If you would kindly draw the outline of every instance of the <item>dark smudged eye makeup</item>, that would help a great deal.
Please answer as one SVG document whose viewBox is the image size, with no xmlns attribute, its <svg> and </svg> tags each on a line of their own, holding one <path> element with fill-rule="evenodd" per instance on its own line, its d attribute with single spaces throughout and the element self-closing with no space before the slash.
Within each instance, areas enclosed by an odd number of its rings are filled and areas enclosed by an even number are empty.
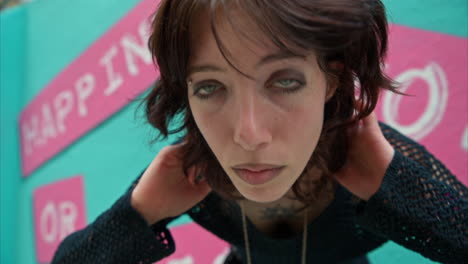
<svg viewBox="0 0 468 264">
<path fill-rule="evenodd" d="M 221 88 L 222 86 L 220 83 L 214 80 L 209 80 L 207 81 L 203 81 L 194 85 L 193 90 L 194 90 L 193 95 L 194 95 L 201 99 L 207 99 L 217 92 L 217 90 Z"/>
<path fill-rule="evenodd" d="M 299 90 L 303 87 L 304 83 L 298 80 L 294 79 L 281 79 L 272 83 L 272 87 L 280 92 L 288 93 L 292 93 Z"/>
<path fill-rule="evenodd" d="M 295 70 L 282 70 L 272 74 L 271 81 L 268 81 L 267 85 L 273 89 L 281 92 L 288 93 L 292 93 L 300 90 L 305 84 L 305 78 L 303 74 Z"/>
<path fill-rule="evenodd" d="M 274 92 L 285 93 L 293 93 L 300 90 L 304 87 L 305 83 L 305 78 L 303 74 L 297 71 L 293 70 L 282 70 L 272 74 L 266 84 L 267 87 Z M 208 80 L 206 81 L 202 81 L 194 85 L 193 90 L 194 90 L 193 95 L 201 99 L 208 99 L 221 91 L 217 91 L 223 88 L 223 85 L 219 82 L 215 80 Z"/>
</svg>

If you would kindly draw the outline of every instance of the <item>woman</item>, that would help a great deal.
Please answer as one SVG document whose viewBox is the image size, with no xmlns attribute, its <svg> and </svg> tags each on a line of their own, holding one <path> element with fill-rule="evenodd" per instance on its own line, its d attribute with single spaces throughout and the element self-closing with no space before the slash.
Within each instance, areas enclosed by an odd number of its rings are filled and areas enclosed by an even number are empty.
<svg viewBox="0 0 468 264">
<path fill-rule="evenodd" d="M 381 67 L 387 48 L 387 24 L 383 4 L 377 0 L 307 0 L 270 1 L 163 0 L 154 20 L 149 44 L 162 76 L 145 101 L 148 121 L 164 135 L 180 131 L 187 132 L 179 143 L 164 148 L 125 195 L 88 227 L 65 238 L 56 254 L 53 263 L 152 263 L 170 255 L 174 250 L 174 244 L 166 225 L 175 217 L 187 212 L 196 222 L 233 246 L 226 263 L 367 263 L 366 253 L 390 239 L 431 259 L 447 263 L 461 263 L 467 259 L 467 189 L 436 159 L 420 145 L 378 121 L 373 113 L 381 88 L 396 92 L 395 84 L 383 74 Z M 170 121 L 180 114 L 184 119 L 177 131 L 168 131 Z"/>
</svg>

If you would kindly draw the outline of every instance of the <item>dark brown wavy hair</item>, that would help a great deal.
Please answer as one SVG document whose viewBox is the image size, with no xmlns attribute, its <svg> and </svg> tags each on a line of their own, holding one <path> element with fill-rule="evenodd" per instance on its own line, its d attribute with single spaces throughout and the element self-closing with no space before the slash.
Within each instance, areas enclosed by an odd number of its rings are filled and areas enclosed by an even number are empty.
<svg viewBox="0 0 468 264">
<path fill-rule="evenodd" d="M 191 50 L 190 35 L 193 28 L 193 19 L 200 11 L 208 11 L 212 31 L 223 55 L 234 68 L 218 35 L 214 18 L 221 13 L 233 24 L 229 11 L 236 8 L 244 13 L 256 23 L 261 31 L 282 51 L 303 56 L 313 51 L 317 54 L 318 63 L 328 80 L 337 82 L 337 88 L 333 97 L 326 102 L 323 129 L 316 148 L 302 174 L 292 188 L 297 199 L 307 204 L 313 203 L 324 186 L 332 180 L 331 175 L 343 166 L 348 149 L 348 139 L 343 131 L 371 113 L 375 108 L 381 89 L 397 92 L 396 85 L 384 74 L 382 67 L 387 49 L 387 21 L 384 7 L 381 0 L 234 0 L 163 0 L 155 14 L 149 44 L 155 62 L 159 68 L 160 78 L 150 92 L 144 99 L 147 121 L 161 133 L 157 139 L 165 139 L 169 134 L 184 132 L 183 164 L 185 172 L 190 167 L 195 165 L 200 168 L 209 185 L 217 192 L 227 198 L 240 199 L 239 194 L 220 165 L 197 126 L 192 115 L 187 96 L 187 69 Z M 317 168 L 321 173 L 320 177 L 311 182 L 304 176 L 313 168 Z M 339 62 L 342 67 L 330 67 L 330 62 Z M 177 126 L 171 130 L 174 119 Z"/>
</svg>

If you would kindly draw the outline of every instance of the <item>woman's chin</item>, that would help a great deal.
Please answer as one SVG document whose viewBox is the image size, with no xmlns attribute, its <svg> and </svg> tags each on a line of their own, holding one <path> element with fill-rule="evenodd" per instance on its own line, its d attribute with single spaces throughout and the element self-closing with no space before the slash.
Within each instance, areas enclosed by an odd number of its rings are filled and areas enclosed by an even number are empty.
<svg viewBox="0 0 468 264">
<path fill-rule="evenodd" d="M 274 192 L 270 190 L 238 190 L 242 195 L 245 198 L 250 201 L 258 203 L 267 203 L 274 202 L 282 198 L 283 198 L 287 191 L 287 190 L 283 192 L 279 191 Z"/>
<path fill-rule="evenodd" d="M 271 203 L 276 201 L 280 199 L 282 197 L 277 198 L 261 197 L 248 197 L 244 196 L 246 199 L 252 202 L 259 203 Z"/>
<path fill-rule="evenodd" d="M 268 182 L 264 184 L 258 185 L 252 185 L 247 183 L 238 177 L 234 177 L 236 178 L 231 178 L 233 184 L 239 193 L 245 198 L 250 201 L 258 203 L 268 203 L 277 201 L 284 197 L 288 192 L 291 188 L 294 182 L 285 182 L 279 177 Z"/>
</svg>

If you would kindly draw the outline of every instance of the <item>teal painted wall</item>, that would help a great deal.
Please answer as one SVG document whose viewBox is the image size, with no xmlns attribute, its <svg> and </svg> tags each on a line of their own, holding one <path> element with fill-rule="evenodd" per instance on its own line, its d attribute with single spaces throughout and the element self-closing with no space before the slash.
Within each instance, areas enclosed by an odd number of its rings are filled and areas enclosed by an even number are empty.
<svg viewBox="0 0 468 264">
<path fill-rule="evenodd" d="M 38 187 L 62 178 L 79 174 L 84 175 L 86 209 L 88 222 L 92 222 L 100 213 L 111 205 L 126 189 L 137 175 L 151 160 L 165 142 L 150 147 L 148 142 L 154 134 L 144 123 L 143 119 L 134 120 L 135 103 L 126 107 L 91 132 L 80 139 L 21 182 L 18 198 L 18 217 L 21 227 L 16 229 L 16 264 L 36 263 L 35 256 L 32 199 L 33 191 Z M 85 50 L 100 36 L 129 11 L 139 1 L 135 0 L 121 0 L 117 2 L 109 0 L 86 1 L 40 0 L 24 6 L 28 22 L 26 35 L 30 44 L 26 46 L 27 64 L 24 71 L 27 75 L 27 82 L 23 88 L 23 94 L 20 106 L 24 107 L 65 67 Z"/>
<path fill-rule="evenodd" d="M 18 110 L 28 104 L 43 87 L 136 4 L 139 0 L 82 0 L 78 1 L 66 0 L 39 0 L 10 11 L 3 12 L 0 16 L 1 26 L 0 72 L 1 110 L 1 183 L 2 263 L 35 264 L 34 231 L 32 217 L 32 193 L 38 187 L 65 177 L 81 174 L 85 176 L 85 190 L 88 222 L 92 222 L 99 214 L 110 206 L 124 191 L 137 174 L 147 165 L 162 146 L 166 145 L 168 141 L 159 143 L 151 147 L 147 143 L 155 133 L 140 119 L 134 119 L 135 104 L 129 105 L 69 147 L 25 179 L 20 178 L 16 124 Z M 443 1 L 439 0 L 426 0 L 423 7 L 420 0 L 394 1 L 386 0 L 390 22 L 464 37 L 468 37 L 468 2 L 464 0 Z M 373 263 L 433 263 L 393 243 L 388 244 L 369 254 Z M 185 223 L 189 220 L 184 217 L 173 225 Z"/>
<path fill-rule="evenodd" d="M 468 37 L 468 1 L 464 0 L 452 0 L 448 1 L 444 0 L 382 0 L 386 6 L 389 19 L 390 22 L 427 30 L 440 32 L 463 37 Z"/>
<path fill-rule="evenodd" d="M 23 69 L 25 64 L 25 53 L 21 52 L 25 50 L 26 44 L 24 40 L 26 24 L 24 8 L 14 8 L 4 12 L 0 17 L 0 218 L 0 263 L 14 263 L 14 255 L 16 232 L 18 228 L 17 221 L 17 206 L 16 202 L 20 185 L 20 178 L 18 174 L 20 164 L 18 147 L 18 139 L 16 125 L 16 117 L 20 110 L 20 101 L 23 87 L 24 87 Z"/>
</svg>

